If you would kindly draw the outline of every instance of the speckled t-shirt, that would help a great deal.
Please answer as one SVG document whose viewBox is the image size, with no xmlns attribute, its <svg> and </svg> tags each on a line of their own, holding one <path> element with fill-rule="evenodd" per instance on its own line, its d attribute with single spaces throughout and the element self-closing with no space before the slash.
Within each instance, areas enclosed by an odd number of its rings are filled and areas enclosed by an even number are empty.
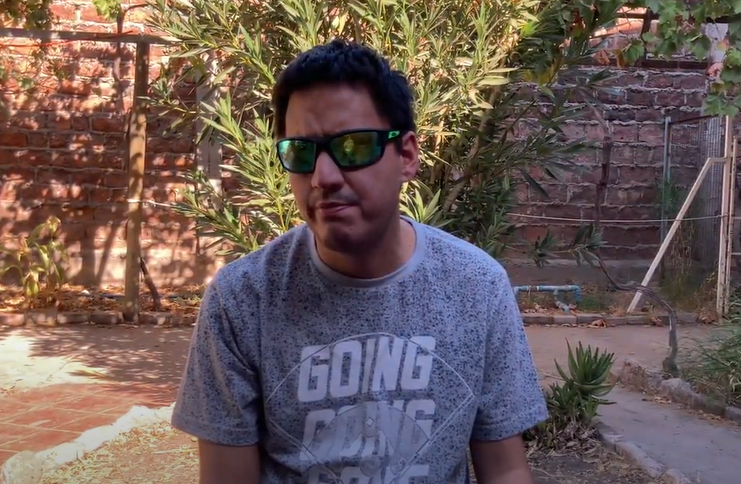
<svg viewBox="0 0 741 484">
<path fill-rule="evenodd" d="M 264 247 L 220 269 L 205 292 L 172 422 L 175 427 L 204 440 L 229 446 L 261 445 L 262 484 L 306 483 L 310 484 L 469 483 L 466 455 L 469 440 L 499 440 L 521 433 L 548 416 L 515 298 L 505 270 L 492 258 L 474 246 L 437 229 L 411 221 L 416 231 L 416 248 L 410 260 L 394 273 L 376 280 L 352 279 L 334 272 L 318 258 L 310 229 L 302 224 Z"/>
</svg>

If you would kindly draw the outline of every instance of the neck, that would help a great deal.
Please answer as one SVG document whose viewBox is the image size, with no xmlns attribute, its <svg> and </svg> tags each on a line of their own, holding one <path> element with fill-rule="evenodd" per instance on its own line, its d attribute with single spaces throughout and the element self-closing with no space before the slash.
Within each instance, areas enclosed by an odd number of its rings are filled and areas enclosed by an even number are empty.
<svg viewBox="0 0 741 484">
<path fill-rule="evenodd" d="M 373 279 L 382 277 L 392 273 L 404 265 L 412 256 L 415 250 L 416 238 L 414 228 L 406 220 L 399 218 L 399 223 L 391 225 L 378 243 L 374 244 L 373 248 L 363 251 L 362 255 L 352 255 L 331 251 L 318 245 L 316 246 L 319 257 L 328 267 L 337 272 L 346 276 L 361 279 Z"/>
</svg>

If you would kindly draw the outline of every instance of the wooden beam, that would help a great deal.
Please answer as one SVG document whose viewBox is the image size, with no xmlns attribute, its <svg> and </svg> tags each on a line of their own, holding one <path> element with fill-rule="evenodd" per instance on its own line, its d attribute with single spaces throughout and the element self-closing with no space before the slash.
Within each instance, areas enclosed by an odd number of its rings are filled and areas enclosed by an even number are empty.
<svg viewBox="0 0 741 484">
<path fill-rule="evenodd" d="M 727 160 L 724 158 L 707 158 L 705 163 L 700 171 L 673 222 L 650 266 L 640 285 L 646 287 L 648 287 L 654 274 L 665 254 L 672 240 L 702 184 L 711 166 L 718 163 L 723 163 Z M 642 291 L 636 291 L 634 297 L 627 308 L 627 312 L 631 313 L 635 310 L 643 295 Z"/>
<path fill-rule="evenodd" d="M 149 63 L 150 45 L 145 42 L 139 42 L 136 47 L 134 94 L 133 106 L 129 117 L 128 138 L 128 215 L 126 231 L 126 240 L 127 248 L 126 255 L 125 288 L 123 314 L 124 320 L 128 322 L 138 322 L 140 306 L 139 296 L 140 290 L 141 227 L 143 218 L 142 209 L 143 182 L 145 165 L 146 143 L 146 97 L 149 84 Z"/>
<path fill-rule="evenodd" d="M 165 45 L 183 42 L 176 38 L 151 35 L 135 34 L 124 34 L 101 32 L 88 32 L 45 30 L 39 30 L 12 28 L 0 28 L 0 37 L 29 39 L 43 42 L 66 41 L 82 41 L 101 42 L 124 43 L 131 43 L 138 44 L 143 43 Z"/>
</svg>

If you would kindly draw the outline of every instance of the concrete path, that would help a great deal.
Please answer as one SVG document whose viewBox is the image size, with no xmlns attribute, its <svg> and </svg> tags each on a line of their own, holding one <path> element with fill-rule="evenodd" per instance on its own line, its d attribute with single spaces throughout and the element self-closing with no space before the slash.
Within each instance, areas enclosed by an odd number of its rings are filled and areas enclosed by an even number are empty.
<svg viewBox="0 0 741 484">
<path fill-rule="evenodd" d="M 694 414 L 674 404 L 661 403 L 647 399 L 638 393 L 617 388 L 607 397 L 617 403 L 605 407 L 601 410 L 602 420 L 629 441 L 634 443 L 655 460 L 665 465 L 667 469 L 677 469 L 694 482 L 705 484 L 728 484 L 741 482 L 738 465 L 741 460 L 741 428 L 733 423 L 715 420 Z"/>
<path fill-rule="evenodd" d="M 741 427 L 733 423 L 700 416 L 675 404 L 662 403 L 638 393 L 617 387 L 608 396 L 615 404 L 602 407 L 600 412 L 602 421 L 668 469 L 677 469 L 694 482 L 702 484 L 728 484 L 740 482 L 738 464 L 741 460 Z M 528 335 L 543 383 L 556 380 L 554 358 L 565 367 L 567 353 L 566 338 L 573 346 L 580 341 L 586 346 L 599 347 L 615 353 L 618 366 L 626 358 L 634 358 L 648 367 L 660 368 L 667 346 L 667 328 L 651 327 L 620 327 L 604 329 L 528 327 Z M 680 347 L 690 347 L 716 329 L 708 327 L 685 327 L 680 330 Z"/>
</svg>

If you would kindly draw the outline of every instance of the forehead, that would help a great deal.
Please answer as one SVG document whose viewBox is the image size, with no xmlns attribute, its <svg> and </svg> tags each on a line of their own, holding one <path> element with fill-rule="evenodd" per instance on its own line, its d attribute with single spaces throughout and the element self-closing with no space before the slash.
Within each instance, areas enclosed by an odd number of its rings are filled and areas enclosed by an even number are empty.
<svg viewBox="0 0 741 484">
<path fill-rule="evenodd" d="M 321 85 L 297 92 L 291 95 L 286 113 L 286 136 L 324 136 L 347 130 L 372 128 L 377 129 L 388 129 L 388 125 L 379 114 L 368 91 L 364 88 L 345 85 Z"/>
</svg>

